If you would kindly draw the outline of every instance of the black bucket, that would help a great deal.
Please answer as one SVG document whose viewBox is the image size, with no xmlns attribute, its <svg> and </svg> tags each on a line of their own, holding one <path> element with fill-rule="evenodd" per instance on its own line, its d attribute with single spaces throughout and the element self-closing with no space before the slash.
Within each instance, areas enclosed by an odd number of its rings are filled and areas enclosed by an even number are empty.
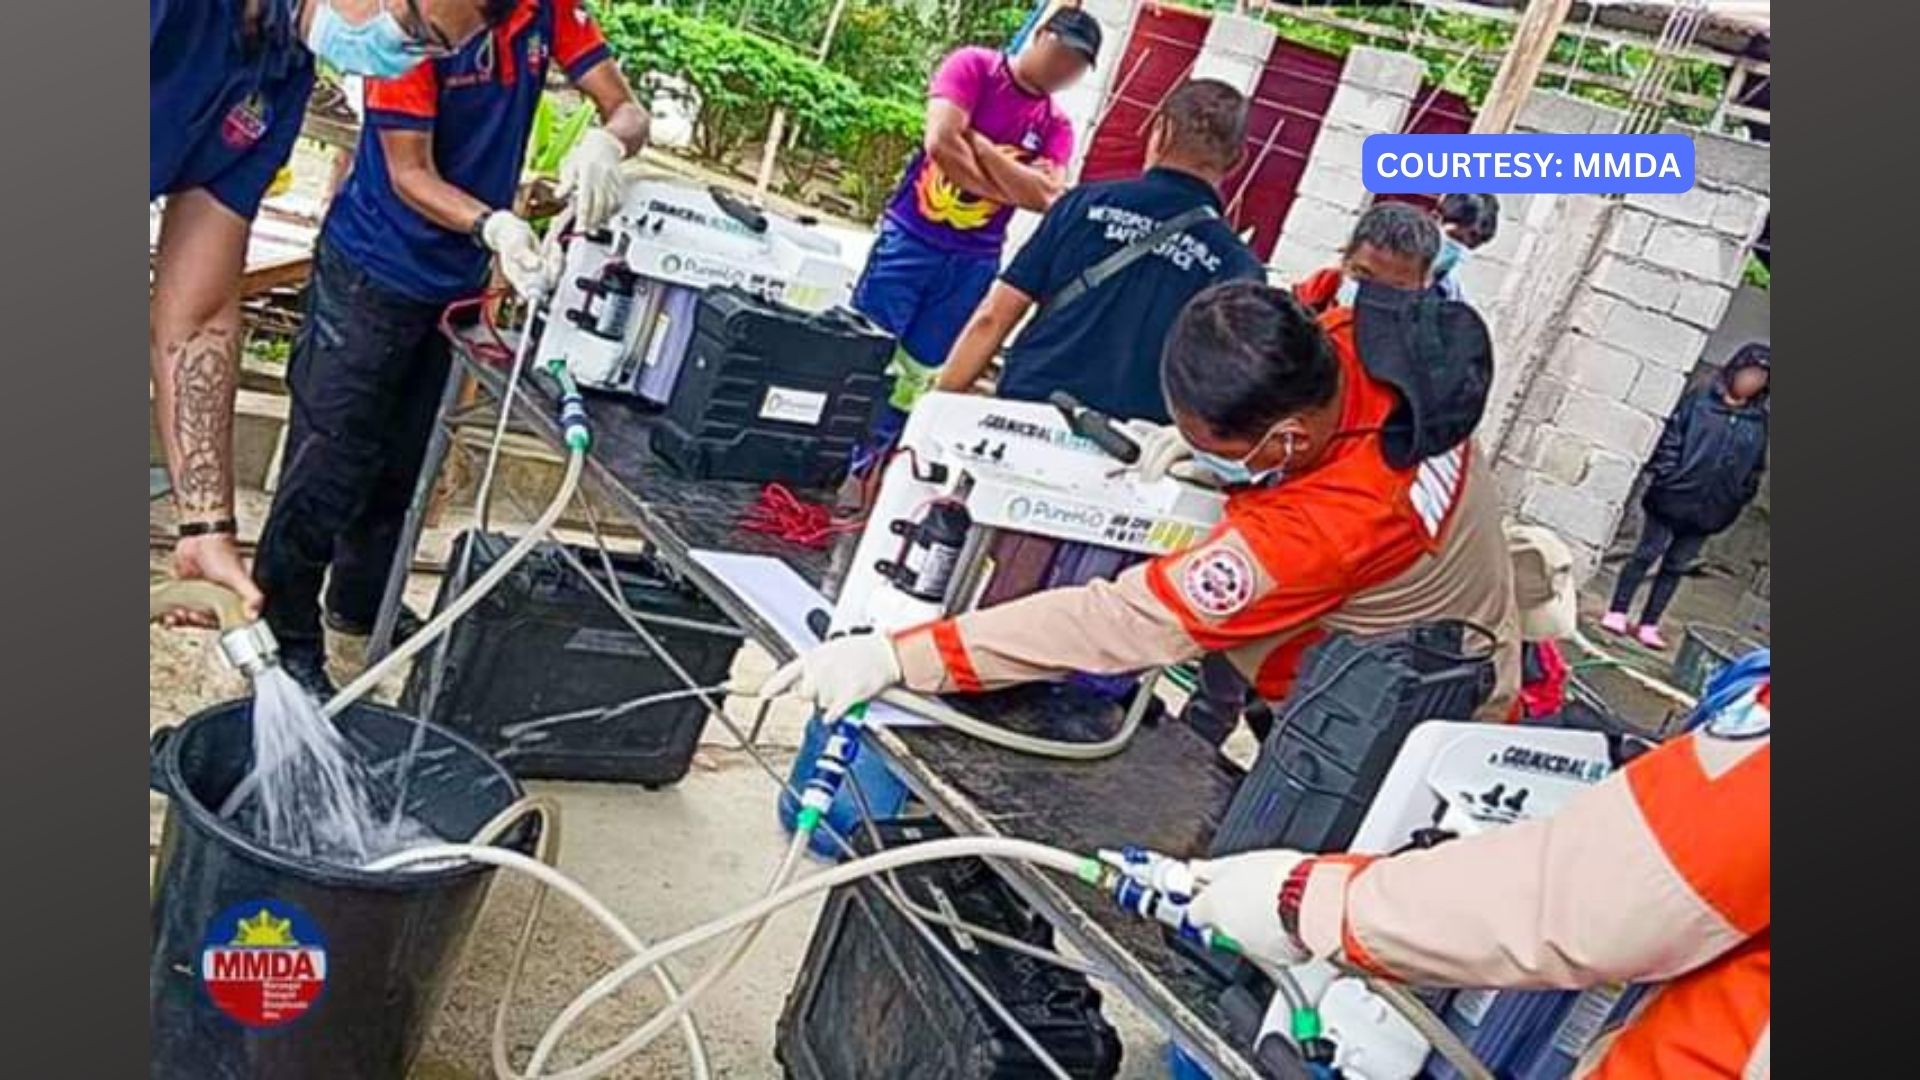
<svg viewBox="0 0 1920 1080">
<path fill-rule="evenodd" d="M 150 784 L 170 800 L 154 878 L 150 958 L 150 1076 L 155 1080 L 238 1080 L 242 1078 L 364 1080 L 405 1077 L 460 958 L 462 944 L 484 898 L 493 868 L 471 863 L 439 869 L 376 874 L 304 861 L 268 851 L 215 814 L 252 764 L 251 701 L 241 700 L 210 708 L 154 737 Z M 408 787 L 406 811 L 444 837 L 463 840 L 522 796 L 517 781 L 470 742 L 429 723 Z M 421 722 L 383 706 L 355 705 L 335 721 L 376 772 L 404 755 Z M 529 852 L 538 831 L 529 821 L 511 831 L 505 845 Z"/>
</svg>

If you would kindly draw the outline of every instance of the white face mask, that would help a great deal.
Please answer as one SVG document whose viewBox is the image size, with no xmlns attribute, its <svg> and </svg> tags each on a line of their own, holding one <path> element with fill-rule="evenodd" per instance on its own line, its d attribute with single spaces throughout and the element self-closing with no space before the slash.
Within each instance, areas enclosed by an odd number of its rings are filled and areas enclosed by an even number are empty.
<svg viewBox="0 0 1920 1080">
<path fill-rule="evenodd" d="M 384 9 L 360 24 L 350 23 L 336 10 L 331 0 L 318 0 L 304 41 L 315 55 L 343 73 L 378 78 L 394 78 L 406 73 L 425 58 L 424 52 L 405 31 L 391 12 Z"/>
</svg>

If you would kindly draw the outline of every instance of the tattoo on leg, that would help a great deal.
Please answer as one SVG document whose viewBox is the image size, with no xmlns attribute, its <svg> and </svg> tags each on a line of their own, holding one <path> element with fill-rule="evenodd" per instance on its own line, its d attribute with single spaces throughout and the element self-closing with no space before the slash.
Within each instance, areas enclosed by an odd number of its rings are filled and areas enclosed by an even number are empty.
<svg viewBox="0 0 1920 1080">
<path fill-rule="evenodd" d="M 237 339 L 228 327 L 205 327 L 170 346 L 175 396 L 176 499 L 180 511 L 190 513 L 224 512 L 229 508 L 232 491 L 232 449 L 233 407 L 237 378 Z"/>
</svg>

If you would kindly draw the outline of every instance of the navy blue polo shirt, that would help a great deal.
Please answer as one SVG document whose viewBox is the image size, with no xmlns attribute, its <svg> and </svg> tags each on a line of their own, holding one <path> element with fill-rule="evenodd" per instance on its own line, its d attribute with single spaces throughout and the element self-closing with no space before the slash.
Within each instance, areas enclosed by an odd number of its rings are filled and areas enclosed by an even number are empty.
<svg viewBox="0 0 1920 1080">
<path fill-rule="evenodd" d="M 268 0 L 256 31 L 249 36 L 244 25 L 245 0 L 150 0 L 150 199 L 202 187 L 240 217 L 252 220 L 268 187 L 291 154 L 315 77 L 311 53 L 298 39 L 290 0 Z"/>
<path fill-rule="evenodd" d="M 598 28 L 579 0 L 524 0 L 504 24 L 467 44 L 455 55 L 425 63 L 397 79 L 367 79 L 365 94 L 365 122 L 353 167 L 323 225 L 323 239 L 376 282 L 402 296 L 425 303 L 442 304 L 474 292 L 485 283 L 491 255 L 465 231 L 443 228 L 405 204 L 395 190 L 378 134 L 393 129 L 431 132 L 434 165 L 443 179 L 492 207 L 506 210 L 512 203 L 550 61 L 557 61 L 575 82 L 610 55 Z"/>
<path fill-rule="evenodd" d="M 1213 283 L 1233 279 L 1263 279 L 1264 266 L 1222 218 L 1193 224 L 1063 310 L 1033 319 L 1008 351 L 997 392 L 1004 398 L 1041 401 L 1056 390 L 1067 390 L 1085 404 L 1117 417 L 1169 422 L 1160 384 L 1161 347 L 1176 315 L 1191 297 Z M 1210 184 L 1188 173 L 1157 167 L 1134 179 L 1084 185 L 1062 194 L 1002 275 L 1002 280 L 1042 304 L 1078 275 L 1176 215 L 1203 204 L 1220 209 L 1220 197 Z"/>
</svg>

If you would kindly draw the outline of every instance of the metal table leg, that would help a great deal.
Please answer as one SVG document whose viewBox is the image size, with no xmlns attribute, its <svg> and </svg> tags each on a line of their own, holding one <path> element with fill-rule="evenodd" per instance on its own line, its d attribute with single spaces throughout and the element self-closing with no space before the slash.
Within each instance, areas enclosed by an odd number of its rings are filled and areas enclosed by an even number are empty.
<svg viewBox="0 0 1920 1080">
<path fill-rule="evenodd" d="M 465 373 L 464 364 L 450 364 L 448 377 L 416 485 L 403 522 L 367 651 L 367 662 L 370 667 L 390 652 L 407 582 L 427 509 L 452 443 L 452 427 L 448 419 L 458 405 Z"/>
</svg>

